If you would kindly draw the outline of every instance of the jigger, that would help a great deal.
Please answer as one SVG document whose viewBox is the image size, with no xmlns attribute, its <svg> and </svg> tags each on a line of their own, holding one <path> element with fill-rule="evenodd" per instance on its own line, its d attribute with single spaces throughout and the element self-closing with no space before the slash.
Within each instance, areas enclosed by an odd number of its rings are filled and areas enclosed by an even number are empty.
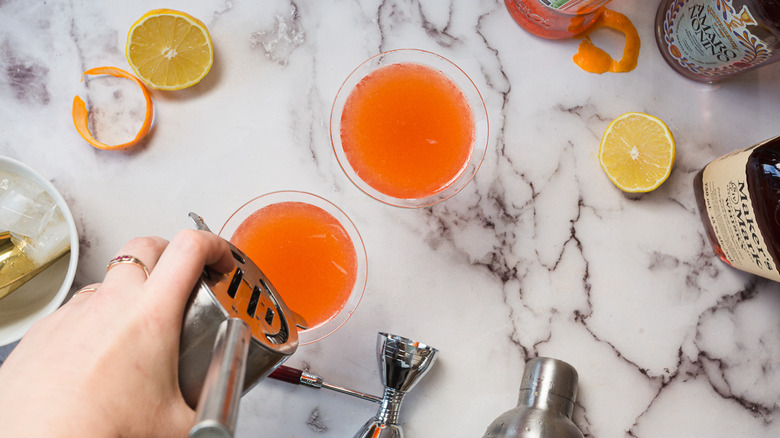
<svg viewBox="0 0 780 438">
<path fill-rule="evenodd" d="M 402 438 L 404 434 L 398 420 L 400 408 L 404 397 L 430 369 L 435 362 L 438 350 L 424 344 L 399 336 L 380 332 L 378 335 L 377 350 L 382 383 L 385 387 L 384 394 L 380 397 L 325 382 L 322 377 L 290 367 L 281 366 L 271 373 L 269 377 L 290 383 L 302 385 L 317 389 L 324 388 L 376 403 L 380 405 L 377 415 L 363 425 L 354 438 Z"/>
<path fill-rule="evenodd" d="M 353 438 L 404 438 L 403 430 L 398 420 L 400 408 L 406 393 L 412 389 L 428 372 L 435 361 L 438 353 L 436 349 L 421 343 L 399 336 L 380 332 L 378 336 L 377 349 L 381 380 L 385 387 L 383 396 L 376 416 L 367 422 L 357 433 Z"/>
</svg>

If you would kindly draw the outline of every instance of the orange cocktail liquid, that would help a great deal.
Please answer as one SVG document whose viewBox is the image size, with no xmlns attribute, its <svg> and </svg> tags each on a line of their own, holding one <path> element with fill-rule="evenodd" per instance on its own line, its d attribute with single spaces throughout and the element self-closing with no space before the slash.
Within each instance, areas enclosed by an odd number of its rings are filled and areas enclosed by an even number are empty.
<svg viewBox="0 0 780 438">
<path fill-rule="evenodd" d="M 310 329 L 325 323 L 340 311 L 348 299 L 356 282 L 357 270 L 357 257 L 355 247 L 347 232 L 337 219 L 320 207 L 300 202 L 282 202 L 266 206 L 253 213 L 238 226 L 230 241 L 247 255 L 265 274 L 277 290 L 288 307 L 302 316 L 308 324 Z"/>
<path fill-rule="evenodd" d="M 359 177 L 374 189 L 386 195 L 402 199 L 424 198 L 440 192 L 453 182 L 465 168 L 471 156 L 474 137 L 474 119 L 468 101 L 454 82 L 436 69 L 413 63 L 402 63 L 381 67 L 361 80 L 346 101 L 341 120 L 341 143 L 348 161 Z"/>
</svg>

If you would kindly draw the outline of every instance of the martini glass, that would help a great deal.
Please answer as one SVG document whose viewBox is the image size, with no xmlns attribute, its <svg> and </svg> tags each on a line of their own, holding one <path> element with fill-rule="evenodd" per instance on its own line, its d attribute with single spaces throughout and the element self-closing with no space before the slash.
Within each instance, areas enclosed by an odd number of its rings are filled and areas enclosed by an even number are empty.
<svg viewBox="0 0 780 438">
<path fill-rule="evenodd" d="M 322 339 L 335 331 L 347 321 L 358 306 L 364 292 L 367 279 L 367 260 L 362 238 L 353 223 L 341 209 L 320 196 L 300 191 L 279 191 L 256 197 L 238 208 L 228 219 L 219 234 L 244 252 L 267 276 L 289 308 L 302 316 L 309 328 L 299 331 L 299 344 L 305 345 Z"/>
<path fill-rule="evenodd" d="M 429 206 L 450 198 L 461 190 L 471 181 L 481 164 L 486 151 L 488 138 L 488 116 L 481 94 L 467 74 L 451 61 L 432 52 L 414 49 L 400 49 L 382 53 L 367 60 L 349 75 L 338 92 L 332 107 L 330 122 L 330 133 L 333 150 L 342 169 L 355 186 L 373 198 L 390 205 L 409 208 Z"/>
</svg>

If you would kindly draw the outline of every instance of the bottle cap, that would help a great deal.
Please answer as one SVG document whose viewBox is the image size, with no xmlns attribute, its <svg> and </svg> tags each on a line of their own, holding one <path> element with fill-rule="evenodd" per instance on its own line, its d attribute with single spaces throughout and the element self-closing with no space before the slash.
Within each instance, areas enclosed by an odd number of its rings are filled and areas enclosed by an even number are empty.
<svg viewBox="0 0 780 438">
<path fill-rule="evenodd" d="M 575 368 L 569 364 L 563 361 L 546 357 L 537 357 L 528 361 L 524 370 L 521 386 L 520 390 L 529 390 L 539 397 L 544 398 L 551 394 L 566 398 L 572 402 L 576 400 L 578 380 L 578 374 Z"/>
</svg>

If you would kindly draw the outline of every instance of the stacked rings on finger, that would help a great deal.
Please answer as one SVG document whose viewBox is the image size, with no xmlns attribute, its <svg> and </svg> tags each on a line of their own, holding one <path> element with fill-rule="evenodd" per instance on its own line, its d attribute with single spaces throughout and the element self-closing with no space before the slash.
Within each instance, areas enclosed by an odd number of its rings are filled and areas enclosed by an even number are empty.
<svg viewBox="0 0 780 438">
<path fill-rule="evenodd" d="M 121 255 L 116 257 L 109 262 L 107 266 L 107 271 L 108 271 L 118 264 L 131 264 L 140 267 L 145 272 L 147 279 L 150 274 L 148 269 L 144 263 L 136 257 L 129 255 Z"/>
</svg>

